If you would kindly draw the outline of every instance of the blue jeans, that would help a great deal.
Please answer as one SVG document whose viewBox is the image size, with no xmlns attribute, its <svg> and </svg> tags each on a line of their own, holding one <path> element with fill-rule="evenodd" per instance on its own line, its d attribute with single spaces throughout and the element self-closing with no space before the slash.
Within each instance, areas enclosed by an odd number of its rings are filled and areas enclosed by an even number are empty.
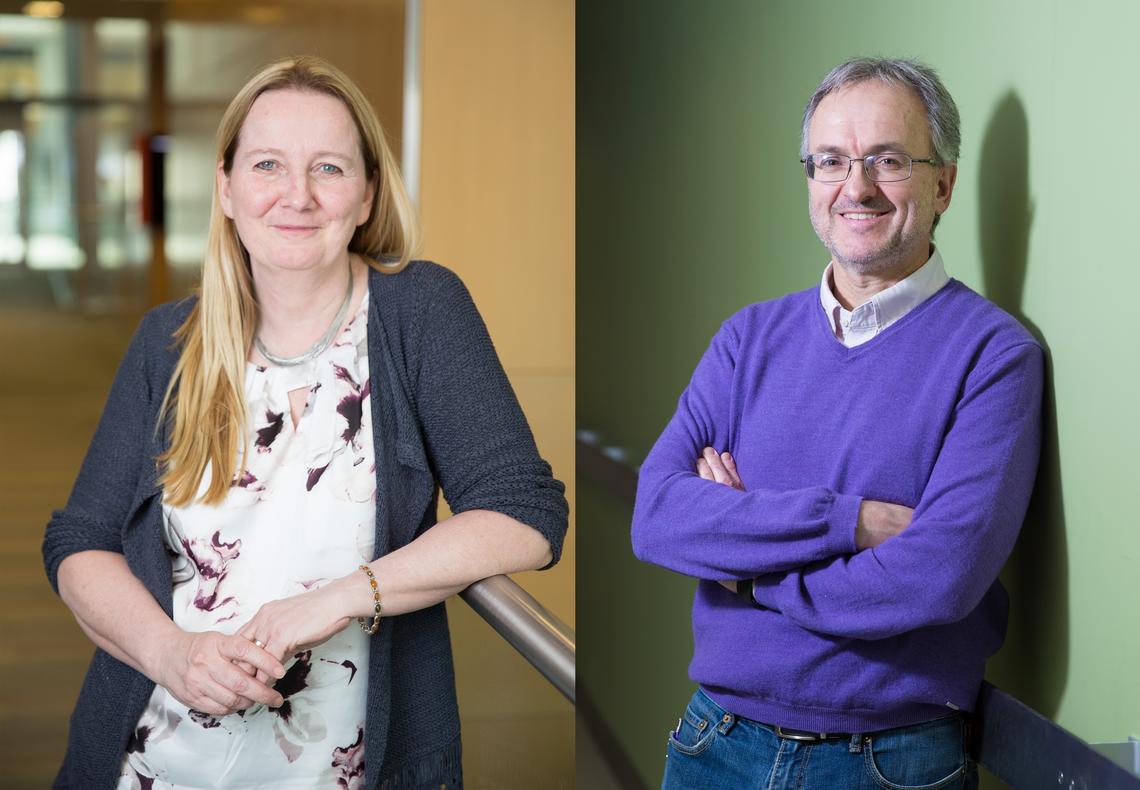
<svg viewBox="0 0 1140 790">
<path fill-rule="evenodd" d="M 676 731 L 669 734 L 663 790 L 740 789 L 777 790 L 976 790 L 978 782 L 976 765 L 966 752 L 963 716 L 953 715 L 911 726 L 813 743 L 779 737 L 770 726 L 728 713 L 699 689 L 693 696 Z"/>
</svg>

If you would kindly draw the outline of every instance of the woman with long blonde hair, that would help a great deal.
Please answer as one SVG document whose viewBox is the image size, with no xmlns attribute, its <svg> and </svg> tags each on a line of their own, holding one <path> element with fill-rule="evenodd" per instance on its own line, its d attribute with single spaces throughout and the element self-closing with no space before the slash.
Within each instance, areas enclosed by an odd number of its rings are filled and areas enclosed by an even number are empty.
<svg viewBox="0 0 1140 790">
<path fill-rule="evenodd" d="M 414 215 L 380 125 L 358 87 L 328 62 L 305 56 L 270 64 L 239 91 L 219 124 L 214 197 L 200 295 L 149 311 L 130 344 L 68 503 L 48 524 L 43 551 L 50 581 L 98 648 L 77 704 L 57 788 L 461 787 L 459 728 L 444 599 L 483 577 L 552 565 L 558 558 L 568 515 L 562 487 L 542 460 L 477 311 L 459 279 L 439 265 L 411 259 L 416 242 Z M 441 487 L 454 515 L 436 524 L 436 505 Z"/>
</svg>

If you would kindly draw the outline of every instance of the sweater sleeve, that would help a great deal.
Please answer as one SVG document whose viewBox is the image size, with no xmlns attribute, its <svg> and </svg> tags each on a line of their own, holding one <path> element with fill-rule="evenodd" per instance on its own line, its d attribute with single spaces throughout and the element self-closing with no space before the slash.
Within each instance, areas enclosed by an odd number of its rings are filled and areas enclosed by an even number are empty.
<svg viewBox="0 0 1140 790">
<path fill-rule="evenodd" d="M 437 288 L 427 295 L 421 322 L 420 369 L 414 386 L 418 416 L 441 489 L 453 513 L 477 509 L 499 512 L 539 531 L 549 541 L 553 566 L 559 559 L 568 521 L 568 506 L 563 483 L 553 478 L 550 465 L 540 457 L 530 428 L 495 351 L 487 329 L 464 284 L 455 274 L 441 267 L 434 267 Z"/>
<path fill-rule="evenodd" d="M 154 427 L 148 420 L 152 396 L 146 375 L 147 335 L 152 313 L 147 315 L 137 329 L 119 366 L 97 427 L 66 505 L 63 509 L 54 511 L 46 528 L 42 551 L 49 582 L 58 594 L 58 566 L 68 555 L 87 550 L 122 552 L 121 530 L 145 464 L 154 460 L 146 457 L 147 437 Z"/>
<path fill-rule="evenodd" d="M 972 372 L 967 379 L 934 468 L 907 529 L 876 548 L 757 578 L 752 588 L 756 602 L 781 613 L 806 629 L 833 636 L 873 639 L 885 638 L 918 628 L 959 621 L 978 606 L 1009 556 L 1025 515 L 1036 474 L 1041 440 L 1041 408 L 1043 388 L 1043 353 L 1037 344 L 1016 345 Z"/>
<path fill-rule="evenodd" d="M 735 370 L 740 341 L 730 318 L 713 339 L 681 397 L 676 412 L 640 468 L 632 531 L 633 551 L 638 558 L 695 578 L 714 580 L 749 579 L 761 574 L 801 567 L 811 562 L 855 552 L 855 531 L 861 498 L 818 487 L 784 491 L 769 490 L 749 480 L 747 492 L 702 479 L 696 471 L 696 459 L 707 445 L 721 451 L 731 446 L 730 424 Z"/>
</svg>

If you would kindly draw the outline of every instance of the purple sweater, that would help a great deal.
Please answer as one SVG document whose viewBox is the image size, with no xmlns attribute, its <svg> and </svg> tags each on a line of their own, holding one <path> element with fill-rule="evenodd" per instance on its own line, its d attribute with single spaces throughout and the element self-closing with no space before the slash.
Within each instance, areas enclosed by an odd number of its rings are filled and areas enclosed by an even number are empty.
<svg viewBox="0 0 1140 790">
<path fill-rule="evenodd" d="M 722 707 L 747 718 L 797 729 L 829 732 L 862 732 L 912 724 L 974 706 L 987 658 L 1004 638 L 1009 599 L 996 578 L 1016 540 L 1032 489 L 1040 449 L 1043 355 L 1041 347 L 1012 317 L 953 279 L 946 286 L 868 343 L 848 350 L 832 336 L 815 288 L 745 308 L 724 323 L 701 360 L 671 420 L 641 468 L 633 525 L 633 547 L 638 558 L 699 579 L 693 610 L 694 654 L 689 673 Z M 911 526 L 873 550 L 855 550 L 857 512 L 863 497 L 914 507 Z M 705 445 L 732 452 L 746 492 L 703 480 L 695 473 L 695 460 Z M 708 580 L 754 578 L 754 605 Z"/>
</svg>

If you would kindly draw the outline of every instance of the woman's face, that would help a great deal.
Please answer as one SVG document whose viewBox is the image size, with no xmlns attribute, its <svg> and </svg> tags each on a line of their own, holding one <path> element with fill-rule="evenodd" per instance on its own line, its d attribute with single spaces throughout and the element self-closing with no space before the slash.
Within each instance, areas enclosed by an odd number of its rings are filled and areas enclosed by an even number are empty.
<svg viewBox="0 0 1140 790">
<path fill-rule="evenodd" d="M 375 187 L 365 171 L 358 132 L 347 108 L 338 98 L 315 92 L 285 89 L 265 92 L 255 100 L 241 128 L 230 173 L 226 175 L 220 162 L 217 169 L 218 189 L 223 213 L 234 221 L 239 237 L 248 251 L 254 276 L 274 270 L 304 270 L 337 265 L 347 259 L 347 247 L 356 228 L 368 219 Z"/>
</svg>

